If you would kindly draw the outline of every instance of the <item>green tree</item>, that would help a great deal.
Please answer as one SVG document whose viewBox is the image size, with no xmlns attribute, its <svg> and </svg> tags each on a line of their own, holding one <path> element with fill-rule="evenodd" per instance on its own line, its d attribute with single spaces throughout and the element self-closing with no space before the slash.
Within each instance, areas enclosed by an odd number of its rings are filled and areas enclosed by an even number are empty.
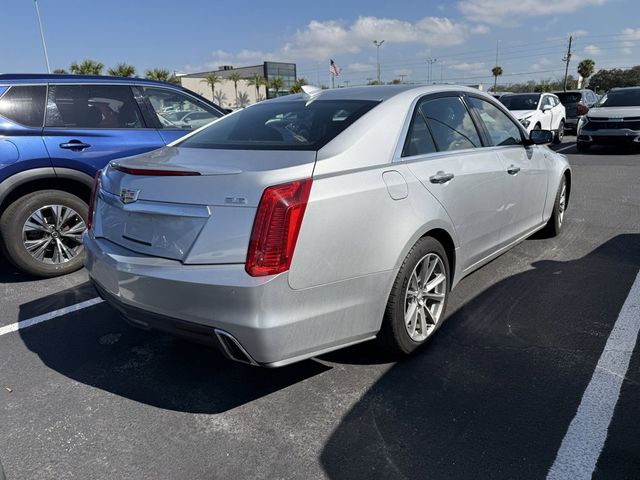
<svg viewBox="0 0 640 480">
<path fill-rule="evenodd" d="M 160 68 L 152 68 L 154 69 L 149 69 L 145 71 L 145 78 L 152 80 L 162 81 L 166 82 L 179 84 L 180 82 L 179 78 L 172 74 L 169 70 Z"/>
<path fill-rule="evenodd" d="M 223 80 L 221 76 L 214 72 L 210 72 L 212 73 L 207 74 L 201 82 L 207 83 L 211 89 L 212 93 L 212 99 L 216 99 L 215 85 L 219 83 L 222 83 Z"/>
<path fill-rule="evenodd" d="M 269 86 L 274 92 L 274 97 L 276 97 L 280 96 L 280 91 L 284 86 L 284 80 L 280 77 L 274 77 L 269 84 Z"/>
<path fill-rule="evenodd" d="M 367 85 L 373 86 L 378 85 L 382 85 L 384 84 L 380 81 L 376 80 L 371 80 L 367 82 Z"/>
<path fill-rule="evenodd" d="M 308 84 L 305 78 L 299 78 L 290 89 L 289 92 L 293 94 L 302 92 L 302 87 Z"/>
<path fill-rule="evenodd" d="M 136 75 L 136 71 L 135 66 L 124 63 L 120 63 L 115 67 L 108 69 L 108 74 L 112 76 L 123 77 L 133 77 Z"/>
<path fill-rule="evenodd" d="M 503 68 L 497 65 L 492 68 L 491 72 L 494 77 L 494 82 L 493 91 L 496 91 L 497 87 L 497 78 L 503 74 Z"/>
<path fill-rule="evenodd" d="M 254 86 L 256 90 L 256 101 L 260 101 L 261 97 L 260 96 L 260 86 L 266 85 L 266 81 L 265 78 L 258 74 L 254 75 L 248 79 L 248 85 L 250 86 Z"/>
<path fill-rule="evenodd" d="M 62 68 L 56 68 L 58 69 L 54 69 L 52 73 L 57 74 L 68 74 L 67 70 L 66 70 Z"/>
<path fill-rule="evenodd" d="M 624 70 L 615 68 L 610 70 L 602 69 L 592 76 L 589 83 L 600 91 L 607 91 L 612 88 L 617 87 L 621 87 L 636 86 L 640 85 L 640 64 L 629 69 Z"/>
<path fill-rule="evenodd" d="M 578 65 L 577 70 L 578 74 L 583 77 L 585 81 L 584 84 L 586 85 L 588 82 L 588 78 L 592 76 L 594 72 L 595 66 L 595 61 L 587 58 L 582 60 Z"/>
<path fill-rule="evenodd" d="M 238 97 L 238 85 L 239 81 L 243 79 L 242 75 L 238 72 L 233 72 L 228 75 L 227 79 L 233 82 L 234 86 L 235 95 L 236 101 Z"/>
<path fill-rule="evenodd" d="M 86 59 L 80 63 L 74 62 L 70 66 L 70 72 L 74 74 L 91 75 L 101 75 L 104 67 L 104 64 L 90 59 Z"/>
</svg>

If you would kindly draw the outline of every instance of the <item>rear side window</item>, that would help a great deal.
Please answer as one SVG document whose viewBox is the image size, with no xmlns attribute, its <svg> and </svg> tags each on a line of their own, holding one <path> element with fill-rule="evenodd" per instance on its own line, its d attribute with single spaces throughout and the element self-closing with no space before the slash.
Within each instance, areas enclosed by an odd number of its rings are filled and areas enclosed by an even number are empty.
<svg viewBox="0 0 640 480">
<path fill-rule="evenodd" d="M 46 86 L 13 86 L 0 99 L 0 115 L 12 121 L 25 126 L 34 127 L 42 127 L 43 123 L 46 90 Z"/>
<path fill-rule="evenodd" d="M 435 141 L 438 151 L 449 151 L 467 149 L 481 146 L 481 142 L 471 116 L 460 98 L 456 97 L 443 97 L 425 101 L 419 108 L 427 123 Z"/>
<path fill-rule="evenodd" d="M 283 101 L 259 103 L 225 117 L 180 142 L 180 146 L 196 148 L 246 149 L 297 150 L 317 150 L 325 145 L 359 118 L 374 107 L 379 102 L 360 100 L 322 100 L 310 101 L 301 99 L 292 101 Z"/>
<path fill-rule="evenodd" d="M 139 128 L 144 128 L 141 114 L 130 87 L 123 85 L 55 85 L 50 87 L 46 117 L 46 127 L 55 127 L 103 129 L 116 129 Z"/>
<path fill-rule="evenodd" d="M 576 103 L 580 102 L 582 98 L 582 94 L 578 92 L 568 92 L 564 93 L 559 93 L 557 94 L 561 102 L 562 103 L 566 105 L 569 104 Z"/>
<path fill-rule="evenodd" d="M 421 155 L 436 152 L 436 147 L 433 138 L 424 118 L 418 109 L 416 109 L 402 152 L 402 157 Z"/>
</svg>

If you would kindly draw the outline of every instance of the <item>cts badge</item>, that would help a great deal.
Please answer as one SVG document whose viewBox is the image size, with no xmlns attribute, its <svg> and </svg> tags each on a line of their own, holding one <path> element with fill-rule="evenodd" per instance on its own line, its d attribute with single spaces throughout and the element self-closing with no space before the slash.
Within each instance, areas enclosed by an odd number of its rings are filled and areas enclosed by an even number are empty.
<svg viewBox="0 0 640 480">
<path fill-rule="evenodd" d="M 120 191 L 120 195 L 119 196 L 122 203 L 127 204 L 132 203 L 138 200 L 138 196 L 140 192 L 139 190 L 135 190 L 124 188 L 123 187 Z"/>
</svg>

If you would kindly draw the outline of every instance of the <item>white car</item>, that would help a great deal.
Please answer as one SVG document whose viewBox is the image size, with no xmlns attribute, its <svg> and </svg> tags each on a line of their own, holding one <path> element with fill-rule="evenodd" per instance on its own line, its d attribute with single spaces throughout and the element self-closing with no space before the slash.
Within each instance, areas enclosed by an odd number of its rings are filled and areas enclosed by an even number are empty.
<svg viewBox="0 0 640 480">
<path fill-rule="evenodd" d="M 563 138 L 566 119 L 566 113 L 565 108 L 556 95 L 548 93 L 522 93 L 520 94 L 510 94 L 502 96 L 500 100 L 520 122 L 524 126 L 528 133 L 535 129 L 539 129 L 550 130 L 554 132 L 554 143 L 560 143 Z"/>
</svg>

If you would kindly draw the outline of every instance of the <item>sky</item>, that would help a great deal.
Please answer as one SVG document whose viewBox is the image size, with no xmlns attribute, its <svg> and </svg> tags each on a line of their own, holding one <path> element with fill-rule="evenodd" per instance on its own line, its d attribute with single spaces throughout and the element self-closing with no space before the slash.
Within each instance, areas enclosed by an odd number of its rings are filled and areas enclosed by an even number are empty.
<svg viewBox="0 0 640 480">
<path fill-rule="evenodd" d="M 375 40 L 384 42 L 379 50 L 382 81 L 397 79 L 410 82 L 440 81 L 473 84 L 492 84 L 491 69 L 496 63 L 496 52 L 504 72 L 500 83 L 559 78 L 564 72 L 563 57 L 566 53 L 569 35 L 573 36 L 572 55 L 569 71 L 573 74 L 581 58 L 592 58 L 597 68 L 628 67 L 640 64 L 640 3 L 636 0 L 462 0 L 455 1 L 403 0 L 324 0 L 320 2 L 245 0 L 241 2 L 202 0 L 163 1 L 133 0 L 38 0 L 51 68 L 67 68 L 73 62 L 91 58 L 111 67 L 122 61 L 133 64 L 141 75 L 145 69 L 158 67 L 181 73 L 189 73 L 216 69 L 222 65 L 242 66 L 259 64 L 266 60 L 295 62 L 299 75 L 312 84 L 329 84 L 329 59 L 334 59 L 343 71 L 336 81 L 341 85 L 361 85 L 377 76 Z M 0 56 L 0 73 L 45 72 L 46 68 L 33 0 L 0 0 L 0 35 L 3 40 Z"/>
</svg>

